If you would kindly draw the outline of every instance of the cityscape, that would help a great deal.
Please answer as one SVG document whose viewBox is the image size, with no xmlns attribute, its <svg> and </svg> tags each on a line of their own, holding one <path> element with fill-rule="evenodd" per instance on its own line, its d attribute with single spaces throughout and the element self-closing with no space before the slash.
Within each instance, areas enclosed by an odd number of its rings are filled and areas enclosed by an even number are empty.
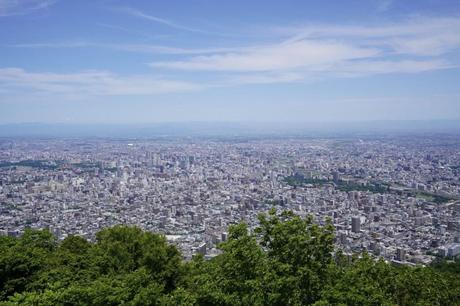
<svg viewBox="0 0 460 306">
<path fill-rule="evenodd" d="M 290 210 L 303 217 L 310 215 L 321 225 L 329 217 L 336 230 L 336 247 L 349 254 L 365 251 L 389 261 L 407 264 L 429 264 L 435 257 L 453 257 L 460 254 L 460 140 L 455 135 L 441 135 L 353 137 L 344 138 L 276 137 L 224 137 L 136 139 L 66 139 L 62 138 L 40 139 L 1 139 L 0 147 L 0 234 L 12 236 L 21 235 L 25 228 L 49 229 L 61 240 L 70 235 L 78 235 L 93 241 L 97 231 L 117 224 L 134 225 L 146 230 L 164 234 L 170 243 L 177 245 L 187 260 L 199 253 L 209 258 L 219 254 L 218 245 L 227 239 L 227 226 L 243 221 L 253 228 L 258 225 L 257 214 L 274 209 L 279 211 Z"/>
<path fill-rule="evenodd" d="M 460 306 L 460 0 L 225 0 L 133 0 L 0 0 L 0 306 L 215 306 L 371 306 Z"/>
</svg>

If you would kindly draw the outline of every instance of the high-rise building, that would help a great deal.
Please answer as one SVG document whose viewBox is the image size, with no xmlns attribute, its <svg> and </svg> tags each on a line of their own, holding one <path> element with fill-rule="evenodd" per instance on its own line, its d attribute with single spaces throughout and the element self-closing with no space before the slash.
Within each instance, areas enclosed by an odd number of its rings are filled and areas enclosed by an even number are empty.
<svg viewBox="0 0 460 306">
<path fill-rule="evenodd" d="M 361 229 L 361 220 L 359 216 L 356 216 L 352 217 L 352 232 L 357 233 L 359 233 Z"/>
<path fill-rule="evenodd" d="M 199 254 L 204 255 L 202 256 L 206 255 L 206 251 L 207 251 L 206 247 L 206 243 L 204 242 L 202 243 L 197 247 L 196 252 Z"/>
<path fill-rule="evenodd" d="M 404 249 L 400 248 L 398 248 L 396 252 L 396 260 L 401 261 L 405 261 L 406 259 L 406 251 Z"/>
<path fill-rule="evenodd" d="M 335 172 L 332 172 L 333 177 L 333 181 L 336 183 L 338 183 L 340 179 L 340 175 L 338 171 L 333 171 Z"/>
</svg>

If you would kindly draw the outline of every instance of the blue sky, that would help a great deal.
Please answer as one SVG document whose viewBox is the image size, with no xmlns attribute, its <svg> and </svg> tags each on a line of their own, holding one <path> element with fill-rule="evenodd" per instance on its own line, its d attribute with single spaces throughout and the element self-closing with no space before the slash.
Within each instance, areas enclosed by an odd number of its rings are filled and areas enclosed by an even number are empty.
<svg viewBox="0 0 460 306">
<path fill-rule="evenodd" d="M 293 122 L 330 121 L 460 119 L 460 1 L 423 0 L 273 1 L 210 1 L 128 1 L 0 0 L 0 123 L 38 122 L 101 123 L 134 123 L 192 121 L 288 121 Z"/>
</svg>

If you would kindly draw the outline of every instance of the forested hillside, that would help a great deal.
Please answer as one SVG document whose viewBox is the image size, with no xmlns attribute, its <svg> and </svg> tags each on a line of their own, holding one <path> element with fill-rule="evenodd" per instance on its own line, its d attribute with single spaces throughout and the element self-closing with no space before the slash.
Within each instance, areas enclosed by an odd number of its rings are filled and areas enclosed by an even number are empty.
<svg viewBox="0 0 460 306">
<path fill-rule="evenodd" d="M 452 263 L 441 262 L 429 267 L 419 267 L 395 266 L 381 261 L 377 261 L 364 254 L 350 259 L 334 251 L 334 230 L 331 224 L 317 225 L 311 218 L 303 219 L 290 212 L 277 213 L 273 210 L 269 214 L 260 216 L 260 226 L 251 234 L 244 223 L 230 227 L 228 240 L 220 245 L 222 254 L 209 261 L 198 256 L 189 262 L 183 261 L 180 252 L 173 246 L 168 244 L 163 236 L 143 231 L 137 227 L 117 226 L 100 231 L 94 244 L 76 236 L 70 236 L 60 243 L 46 230 L 27 230 L 20 238 L 0 237 L 0 305 L 262 305 L 460 305 L 460 262 Z"/>
</svg>

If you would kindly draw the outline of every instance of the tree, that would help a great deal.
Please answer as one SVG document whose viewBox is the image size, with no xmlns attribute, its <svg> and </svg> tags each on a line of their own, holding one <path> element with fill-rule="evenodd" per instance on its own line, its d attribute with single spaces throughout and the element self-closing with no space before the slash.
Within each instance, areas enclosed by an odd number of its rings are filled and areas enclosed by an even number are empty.
<svg viewBox="0 0 460 306">
<path fill-rule="evenodd" d="M 266 263 L 266 256 L 258 244 L 254 236 L 250 235 L 246 224 L 240 223 L 229 228 L 229 235 L 228 240 L 219 246 L 223 253 L 209 262 L 205 262 L 200 258 L 195 259 L 195 271 L 198 272 L 194 280 L 194 288 L 197 293 L 197 300 L 199 305 L 265 305 L 264 296 L 261 294 L 262 280 L 267 268 Z"/>
<path fill-rule="evenodd" d="M 382 305 L 460 305 L 460 283 L 458 263 L 439 262 L 430 267 L 419 267 L 397 266 L 371 257 L 367 254 L 355 254 L 351 260 L 346 260 L 339 250 L 334 250 L 332 225 L 329 221 L 322 225 L 314 223 L 312 217 L 302 218 L 290 212 L 278 213 L 273 210 L 259 216 L 259 226 L 251 233 L 246 224 L 242 223 L 229 227 L 229 240 L 218 246 L 223 253 L 208 261 L 198 255 L 189 262 L 183 262 L 177 249 L 167 243 L 163 236 L 143 231 L 137 227 L 117 226 L 103 230 L 97 234 L 97 243 L 91 243 L 80 237 L 70 236 L 60 243 L 47 231 L 28 230 L 20 238 L 0 237 L 0 305 L 9 305 L 185 305 Z"/>
<path fill-rule="evenodd" d="M 270 266 L 275 277 L 271 278 L 276 281 L 275 285 L 281 297 L 281 304 L 309 304 L 319 299 L 322 288 L 331 281 L 332 272 L 335 268 L 333 258 L 334 245 L 333 226 L 329 220 L 324 227 L 314 223 L 312 217 L 302 218 L 290 211 L 285 211 L 278 215 L 273 208 L 268 215 L 262 214 L 259 217 L 260 226 L 256 230 L 262 246 L 267 252 Z"/>
<path fill-rule="evenodd" d="M 125 273 L 133 271 L 142 267 L 148 270 L 153 276 L 156 281 L 164 284 L 167 291 L 173 290 L 182 277 L 181 257 L 179 252 L 176 247 L 168 244 L 164 236 L 143 231 L 136 227 L 116 226 L 111 228 L 103 230 L 97 234 L 97 242 L 94 249 L 96 258 L 98 256 L 98 264 L 102 269 L 103 273 Z"/>
<path fill-rule="evenodd" d="M 2 247 L 0 253 L 0 300 L 8 296 L 18 292 L 23 292 L 32 281 L 39 275 L 40 271 L 48 269 L 50 256 L 57 246 L 56 239 L 48 230 L 38 230 L 26 229 L 24 233 L 19 239 L 13 240 L 10 238 L 2 238 L 0 243 Z"/>
</svg>

